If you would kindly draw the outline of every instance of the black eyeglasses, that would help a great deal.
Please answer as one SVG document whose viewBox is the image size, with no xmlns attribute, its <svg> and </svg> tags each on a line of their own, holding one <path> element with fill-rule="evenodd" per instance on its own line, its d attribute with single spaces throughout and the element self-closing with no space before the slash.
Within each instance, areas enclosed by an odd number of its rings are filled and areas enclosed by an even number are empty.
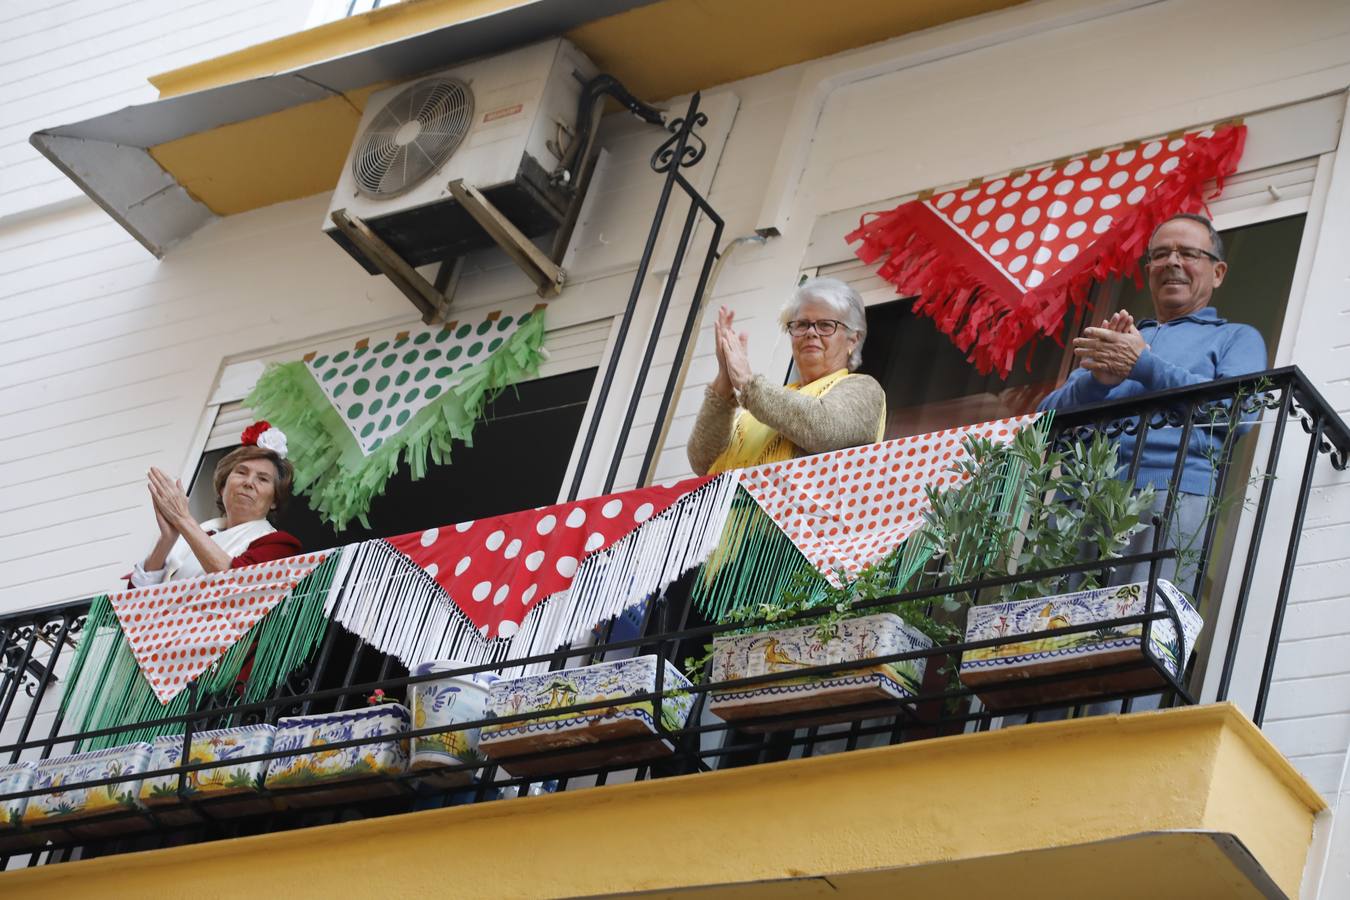
<svg viewBox="0 0 1350 900">
<path fill-rule="evenodd" d="M 1206 258 L 1216 263 L 1220 261 L 1220 257 L 1213 253 L 1199 248 L 1184 247 L 1158 247 L 1149 249 L 1144 256 L 1144 263 L 1149 266 L 1162 266 L 1169 262 L 1173 254 L 1179 256 L 1183 263 L 1194 263 Z"/>
<path fill-rule="evenodd" d="M 808 331 L 814 330 L 816 334 L 822 337 L 828 337 L 834 335 L 839 328 L 850 328 L 845 324 L 837 320 L 823 319 L 821 320 L 791 320 L 786 323 L 786 329 L 791 336 L 796 337 L 804 336 Z"/>
</svg>

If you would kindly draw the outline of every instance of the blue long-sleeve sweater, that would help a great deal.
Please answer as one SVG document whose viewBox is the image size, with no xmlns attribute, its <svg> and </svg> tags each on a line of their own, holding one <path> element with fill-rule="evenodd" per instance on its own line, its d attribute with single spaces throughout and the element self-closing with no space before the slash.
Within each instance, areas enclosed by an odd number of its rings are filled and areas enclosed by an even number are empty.
<svg viewBox="0 0 1350 900">
<path fill-rule="evenodd" d="M 1223 320 L 1212 307 L 1205 307 L 1195 313 L 1161 324 L 1152 319 L 1140 321 L 1138 328 L 1149 347 L 1143 351 L 1126 380 L 1112 388 L 1099 383 L 1087 369 L 1075 369 L 1063 385 L 1045 397 L 1037 408 L 1065 410 L 1093 403 L 1115 400 L 1257 372 L 1267 367 L 1267 354 L 1263 338 L 1253 326 Z M 1197 423 L 1192 435 L 1178 488 L 1185 493 L 1205 495 L 1211 493 L 1213 476 L 1211 460 L 1223 441 L 1223 427 L 1207 430 Z M 1165 488 L 1169 482 L 1181 438 L 1181 428 L 1151 428 L 1147 435 L 1136 484 Z M 1136 439 L 1126 433 L 1119 438 L 1119 455 L 1123 464 L 1132 459 Z"/>
</svg>

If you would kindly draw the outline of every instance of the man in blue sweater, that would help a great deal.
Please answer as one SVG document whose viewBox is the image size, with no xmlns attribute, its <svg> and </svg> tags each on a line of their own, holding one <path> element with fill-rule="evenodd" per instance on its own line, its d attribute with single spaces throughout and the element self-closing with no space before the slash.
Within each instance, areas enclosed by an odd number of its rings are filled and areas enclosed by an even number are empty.
<svg viewBox="0 0 1350 900">
<path fill-rule="evenodd" d="M 1098 327 L 1088 327 L 1073 345 L 1080 364 L 1062 386 L 1043 399 L 1039 408 L 1065 410 L 1092 403 L 1122 399 L 1259 371 L 1267 367 L 1266 347 L 1260 333 L 1252 326 L 1226 321 L 1208 304 L 1228 273 L 1221 238 L 1206 217 L 1180 213 L 1155 229 L 1143 259 L 1156 317 L 1135 323 L 1130 315 L 1122 310 Z M 1215 478 L 1212 462 L 1224 439 L 1223 428 L 1210 429 L 1198 421 L 1186 452 L 1170 543 L 1184 550 L 1199 550 L 1195 539 L 1202 531 Z M 1147 433 L 1136 484 L 1153 484 L 1160 494 L 1155 509 L 1161 512 L 1181 439 L 1181 428 L 1153 428 Z M 1151 528 L 1137 535 L 1125 554 L 1143 552 L 1152 548 Z M 1119 447 L 1122 462 L 1129 462 L 1135 450 L 1135 437 L 1122 434 Z M 1113 581 L 1146 579 L 1147 565 L 1122 573 Z M 1164 561 L 1159 576 L 1175 581 L 1176 562 Z M 1192 594 L 1199 585 L 1177 584 Z M 1185 565 L 1182 580 L 1194 570 Z"/>
</svg>

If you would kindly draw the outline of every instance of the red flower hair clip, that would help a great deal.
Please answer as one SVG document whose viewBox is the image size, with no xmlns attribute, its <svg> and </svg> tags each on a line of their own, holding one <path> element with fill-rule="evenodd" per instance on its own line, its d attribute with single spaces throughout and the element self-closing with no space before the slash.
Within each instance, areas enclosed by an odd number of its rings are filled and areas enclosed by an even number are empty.
<svg viewBox="0 0 1350 900">
<path fill-rule="evenodd" d="M 287 455 L 287 440 L 284 432 L 264 420 L 260 420 L 247 427 L 240 435 L 240 444 L 248 446 L 260 446 L 277 454 L 281 459 L 285 459 Z"/>
</svg>

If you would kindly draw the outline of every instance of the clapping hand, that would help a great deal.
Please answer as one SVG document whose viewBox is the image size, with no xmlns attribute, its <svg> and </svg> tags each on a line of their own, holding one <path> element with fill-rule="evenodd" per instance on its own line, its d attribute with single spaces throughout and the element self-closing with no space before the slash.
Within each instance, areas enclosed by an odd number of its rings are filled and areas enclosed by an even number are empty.
<svg viewBox="0 0 1350 900">
<path fill-rule="evenodd" d="M 155 467 L 151 467 L 148 474 L 148 487 L 160 531 L 161 537 L 167 539 L 171 534 L 175 536 L 181 532 L 183 522 L 192 520 L 188 499 L 179 480 L 171 479 L 167 474 Z"/>
<path fill-rule="evenodd" d="M 1130 313 L 1121 309 L 1095 327 L 1088 327 L 1073 343 L 1073 350 L 1082 367 L 1088 370 L 1099 383 L 1108 386 L 1117 386 L 1128 377 L 1140 355 L 1147 346 Z"/>
<path fill-rule="evenodd" d="M 715 348 L 718 365 L 718 373 L 712 384 L 713 390 L 725 399 L 730 399 L 735 391 L 741 391 L 754 377 L 748 358 L 748 335 L 734 330 L 734 313 L 723 305 L 719 310 L 714 328 Z"/>
<path fill-rule="evenodd" d="M 1124 310 L 1118 310 L 1108 319 L 1103 319 L 1099 327 L 1120 333 L 1126 333 L 1134 328 L 1134 320 L 1132 314 Z"/>
</svg>

